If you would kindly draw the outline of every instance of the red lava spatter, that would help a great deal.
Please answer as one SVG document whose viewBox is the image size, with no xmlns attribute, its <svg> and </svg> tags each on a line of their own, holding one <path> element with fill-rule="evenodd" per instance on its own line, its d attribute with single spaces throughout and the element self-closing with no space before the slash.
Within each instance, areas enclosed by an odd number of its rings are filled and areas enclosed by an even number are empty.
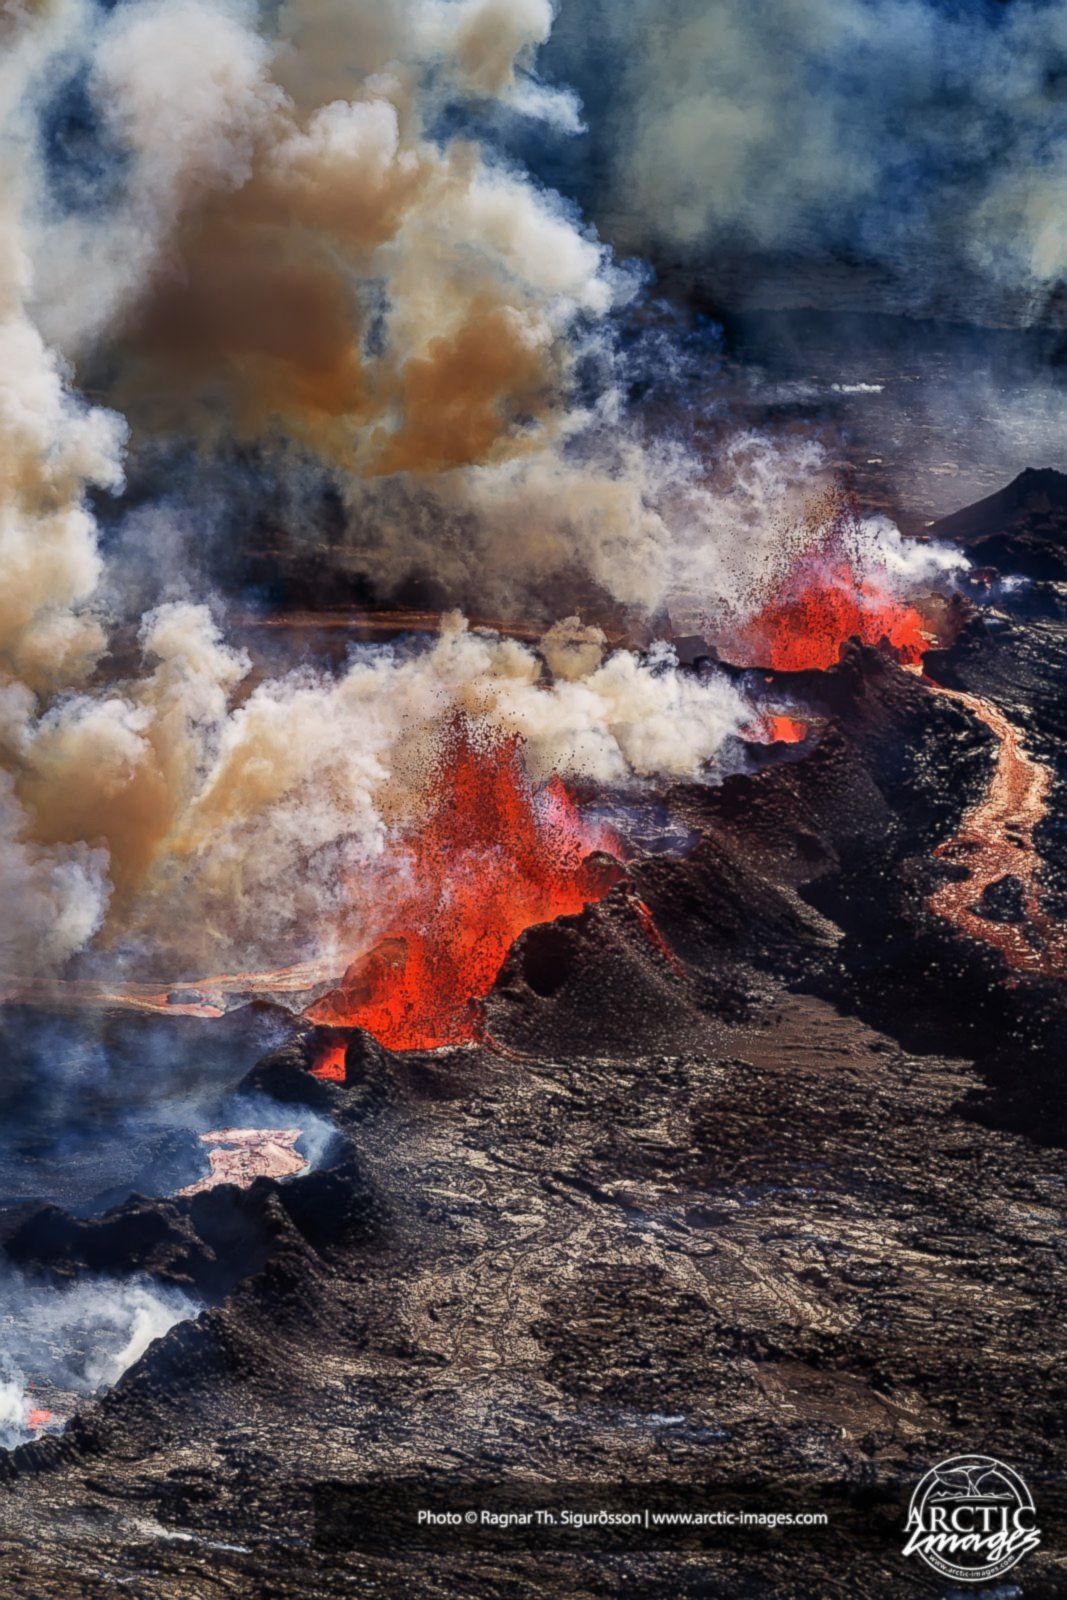
<svg viewBox="0 0 1067 1600">
<path fill-rule="evenodd" d="M 213 1146 L 209 1153 L 210 1172 L 207 1176 L 178 1190 L 178 1195 L 193 1196 L 222 1184 L 232 1184 L 246 1188 L 259 1176 L 281 1178 L 298 1175 L 307 1169 L 308 1163 L 293 1147 L 302 1130 L 297 1127 L 281 1129 L 227 1128 L 207 1132 L 200 1136 L 202 1142 Z"/>
<path fill-rule="evenodd" d="M 537 787 L 526 774 L 519 738 L 502 736 L 461 719 L 452 726 L 430 778 L 426 810 L 421 822 L 398 843 L 409 869 L 390 894 L 390 921 L 376 945 L 354 959 L 338 987 L 311 1004 L 304 1014 L 310 1022 L 339 1029 L 362 1027 L 391 1050 L 421 1049 L 472 1042 L 480 1027 L 480 1009 L 516 937 L 529 926 L 575 913 L 605 896 L 624 873 L 603 853 L 618 844 L 607 829 L 588 822 L 559 778 Z M 381 891 L 372 889 L 378 899 L 372 909 L 381 921 Z M 353 904 L 365 889 L 354 884 Z"/>
<path fill-rule="evenodd" d="M 927 900 L 932 912 L 954 923 L 965 934 L 995 947 L 1013 970 L 1035 975 L 1060 976 L 1067 965 L 1067 934 L 1062 926 L 1046 915 L 1041 906 L 1039 878 L 1041 862 L 1034 844 L 1034 831 L 1046 814 L 1052 779 L 1051 770 L 1026 752 L 1019 730 L 995 705 L 969 692 L 945 688 L 924 677 L 928 688 L 966 707 L 988 727 L 998 741 L 996 765 L 986 794 L 966 812 L 956 833 L 936 848 L 936 857 L 968 868 L 967 878 L 943 883 Z M 1012 923 L 989 920 L 974 909 L 987 889 L 1008 875 L 1022 883 L 1024 920 Z"/>
<path fill-rule="evenodd" d="M 930 640 L 921 611 L 880 585 L 860 577 L 844 555 L 829 563 L 821 551 L 810 552 L 799 560 L 784 581 L 754 617 L 721 635 L 717 642 L 723 657 L 736 665 L 770 667 L 778 671 L 828 670 L 838 662 L 843 645 L 853 637 L 868 645 L 883 648 L 903 664 L 919 664 Z"/>
</svg>

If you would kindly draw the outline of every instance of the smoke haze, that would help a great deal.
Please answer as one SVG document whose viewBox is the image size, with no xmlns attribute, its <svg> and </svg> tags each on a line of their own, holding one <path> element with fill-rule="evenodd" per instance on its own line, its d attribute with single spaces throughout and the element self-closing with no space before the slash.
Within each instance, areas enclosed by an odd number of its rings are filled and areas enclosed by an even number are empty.
<svg viewBox="0 0 1067 1600">
<path fill-rule="evenodd" d="M 153 1342 L 177 1322 L 196 1315 L 200 1307 L 183 1292 L 154 1285 L 147 1279 L 115 1280 L 88 1277 L 63 1288 L 31 1278 L 7 1265 L 0 1270 L 0 1448 L 10 1448 L 31 1438 L 47 1423 L 65 1421 L 41 1403 L 59 1390 L 64 1401 L 87 1398 L 114 1384 Z"/>
<path fill-rule="evenodd" d="M 89 970 L 190 975 L 231 967 L 344 957 L 375 934 L 351 923 L 352 879 L 373 879 L 392 839 L 417 816 L 443 732 L 461 715 L 523 740 L 529 776 L 622 787 L 658 778 L 713 779 L 752 713 L 725 677 L 682 675 L 669 648 L 611 652 L 565 600 L 546 614 L 546 595 L 591 594 L 646 622 L 681 600 L 712 630 L 753 614 L 793 560 L 842 524 L 826 447 L 810 430 L 753 427 L 721 403 L 713 436 L 630 403 L 636 367 L 616 320 L 641 288 L 567 202 L 538 182 L 490 135 L 494 117 L 573 138 L 582 123 L 572 94 L 537 75 L 553 16 L 545 0 L 418 0 L 337 7 L 292 0 L 268 15 L 236 0 L 134 0 L 106 9 L 78 0 L 9 14 L 0 95 L 7 187 L 0 239 L 0 549 L 7 581 L 0 605 L 0 880 L 12 909 L 0 954 L 7 975 L 57 968 L 90 950 Z M 227 636 L 224 599 L 203 591 L 195 481 L 203 469 L 240 523 L 239 451 L 254 449 L 313 527 L 308 486 L 333 486 L 341 556 L 378 597 L 426 574 L 446 602 L 533 616 L 547 634 L 540 651 L 448 618 L 431 647 L 358 648 L 337 672 L 301 662 L 268 677 Z M 951 582 L 955 559 L 905 544 L 887 518 L 848 515 L 851 562 L 894 592 Z M 149 568 L 157 591 L 129 637 L 131 599 Z M 119 519 L 109 506 L 130 467 L 140 501 Z M 153 484 L 153 463 L 185 461 L 169 485 Z M 675 356 L 663 340 L 654 359 L 668 371 Z M 300 516 L 280 537 L 300 549 Z"/>
<path fill-rule="evenodd" d="M 850 270 L 870 309 L 898 309 L 1017 324 L 1057 313 L 1053 296 L 1067 265 L 1067 147 L 1062 114 L 1067 12 L 1062 0 L 988 0 L 962 7 L 931 0 L 805 0 L 776 6 L 772 28 L 762 10 L 737 0 L 674 0 L 606 5 L 599 0 L 565 0 L 547 61 L 577 83 L 586 102 L 594 147 L 588 168 L 600 215 L 625 247 L 700 257 L 715 275 L 715 254 L 735 249 L 755 259 L 792 258 L 795 293 L 820 292 L 816 277 L 847 295 Z M 798 260 L 816 264 L 798 283 Z"/>
</svg>

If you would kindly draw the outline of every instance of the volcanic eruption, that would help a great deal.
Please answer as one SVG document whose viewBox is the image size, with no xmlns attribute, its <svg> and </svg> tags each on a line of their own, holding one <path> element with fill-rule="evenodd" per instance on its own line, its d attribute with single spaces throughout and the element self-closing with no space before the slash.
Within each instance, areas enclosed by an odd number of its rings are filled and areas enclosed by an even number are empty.
<svg viewBox="0 0 1067 1600">
<path fill-rule="evenodd" d="M 924 570 L 919 561 L 913 577 L 898 560 L 891 532 L 861 518 L 849 496 L 835 491 L 813 498 L 803 520 L 767 574 L 749 591 L 747 613 L 739 622 L 728 618 L 716 629 L 716 644 L 727 658 L 740 665 L 770 667 L 779 671 L 827 670 L 835 665 L 847 640 L 854 638 L 890 654 L 904 666 L 917 666 L 934 638 L 920 608 L 923 579 L 933 589 L 952 571 L 951 559 L 944 562 L 940 580 L 936 561 Z"/>
<path fill-rule="evenodd" d="M 1063 1178 L 1050 1163 L 1064 948 L 1056 699 L 1066 670 L 1054 472 L 938 531 L 901 512 L 908 429 L 872 468 L 844 413 L 913 381 L 887 346 L 886 375 L 777 384 L 704 292 L 629 259 L 548 182 L 546 149 L 585 139 L 580 105 L 539 56 L 556 20 L 550 0 L 55 1 L 0 9 L 0 1120 L 0 1426 L 5 1595 L 260 1593 L 329 1600 L 343 1592 L 550 1596 L 583 1592 L 849 1593 L 888 1570 L 884 1538 L 857 1579 L 853 1515 L 901 1502 L 901 1476 L 967 1438 L 1050 1472 L 1036 1402 L 1058 1313 L 1048 1237 Z M 426 1495 L 573 1494 L 675 1493 L 714 1474 L 732 1494 L 842 1515 L 799 1588 L 786 1566 L 800 1542 L 769 1540 L 739 1579 L 738 1548 L 631 1549 L 601 1572 L 599 1550 L 494 1544 L 422 1546 Z M 761 185 L 746 180 L 732 199 L 758 226 Z M 957 537 L 1001 566 L 975 583 Z"/>
<path fill-rule="evenodd" d="M 837 662 L 843 645 L 852 638 L 889 650 L 903 665 L 918 665 L 929 642 L 919 610 L 858 576 L 846 560 L 826 568 L 821 561 L 801 560 L 772 598 L 726 646 L 738 664 L 769 666 L 781 671 L 826 670 Z"/>
<path fill-rule="evenodd" d="M 605 894 L 617 876 L 609 859 L 595 859 L 617 846 L 607 830 L 587 823 L 559 778 L 535 789 L 525 772 L 519 739 L 502 737 L 461 718 L 447 730 L 430 779 L 423 817 L 409 836 L 400 840 L 384 938 L 349 966 L 340 985 L 308 1008 L 308 1020 L 333 1027 L 363 1027 L 391 1049 L 408 1049 L 460 1043 L 475 1036 L 479 1000 L 488 992 L 514 939 L 526 926 L 578 911 Z"/>
</svg>

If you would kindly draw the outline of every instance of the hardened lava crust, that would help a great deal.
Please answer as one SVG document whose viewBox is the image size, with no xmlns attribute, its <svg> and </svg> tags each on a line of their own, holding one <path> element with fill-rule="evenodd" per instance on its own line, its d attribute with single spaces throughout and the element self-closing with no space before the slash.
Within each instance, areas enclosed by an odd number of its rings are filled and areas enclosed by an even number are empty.
<svg viewBox="0 0 1067 1600">
<path fill-rule="evenodd" d="M 27 1204 L 0 1217 L 5 1252 L 22 1270 L 55 1279 L 135 1271 L 195 1292 L 208 1309 L 173 1328 L 63 1432 L 5 1456 L 0 1490 L 0 1596 L 62 1600 L 124 1592 L 148 1600 L 266 1597 L 763 1596 L 786 1600 L 945 1594 L 943 1581 L 902 1554 L 907 1499 L 926 1470 L 963 1447 L 1003 1459 L 1026 1478 L 1046 1527 L 1063 1514 L 1058 1440 L 1064 1405 L 1062 994 L 1037 960 L 1013 973 L 992 942 L 965 936 L 929 909 L 930 895 L 956 866 L 933 854 L 982 799 L 997 757 L 992 733 L 963 703 L 855 644 L 823 682 L 823 718 L 802 752 L 709 790 L 683 785 L 660 796 L 673 824 L 695 842 L 683 856 L 637 855 L 603 902 L 519 937 L 488 1000 L 479 1041 L 461 1048 L 396 1054 L 352 1031 L 338 1082 L 311 1076 L 324 1037 L 306 1026 L 252 1068 L 246 1086 L 283 1102 L 294 1127 L 309 1106 L 339 1130 L 323 1166 L 303 1177 L 166 1199 L 135 1198 L 94 1219 Z M 438 1540 L 325 1540 L 315 1512 L 320 1485 L 543 1485 L 550 1500 L 618 1484 L 705 1485 L 768 1510 L 826 1511 L 820 1537 L 728 1538 L 692 1549 Z M 935 684 L 997 699 L 1036 755 L 1055 765 L 1064 628 L 1055 585 L 1040 578 L 1014 609 L 988 607 L 926 665 Z M 1025 1564 L 1027 1597 L 1063 1593 L 1052 1537 Z M 1034 835 L 1050 910 L 1063 890 L 1056 834 L 1039 826 Z M 1010 885 L 985 910 L 1015 916 Z"/>
</svg>

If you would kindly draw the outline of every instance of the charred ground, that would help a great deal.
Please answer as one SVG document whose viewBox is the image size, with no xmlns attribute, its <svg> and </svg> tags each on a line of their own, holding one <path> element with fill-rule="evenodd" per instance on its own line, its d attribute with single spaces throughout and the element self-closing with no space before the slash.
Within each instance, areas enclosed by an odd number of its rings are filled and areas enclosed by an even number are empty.
<svg viewBox="0 0 1067 1600">
<path fill-rule="evenodd" d="M 683 858 L 639 854 L 603 903 L 519 937 L 489 999 L 482 1042 L 452 1051 L 394 1054 L 354 1032 L 340 1084 L 309 1076 L 323 1036 L 305 1028 L 254 1067 L 244 1087 L 332 1117 L 340 1136 L 323 1167 L 303 1178 L 168 1200 L 134 1198 L 98 1217 L 24 1204 L 1 1219 L 7 1258 L 52 1280 L 137 1270 L 197 1293 L 210 1309 L 175 1328 L 60 1437 L 25 1446 L 4 1460 L 2 1594 L 72 1598 L 124 1589 L 139 1596 L 521 1595 L 875 1596 L 944 1591 L 932 1574 L 901 1561 L 904 1506 L 922 1472 L 963 1445 L 1006 1459 L 1028 1479 L 1049 1537 L 1025 1569 L 1028 1596 L 1061 1593 L 1053 1530 L 1062 1510 L 1055 1442 L 1064 1405 L 1062 996 L 1054 982 L 1008 974 L 993 948 L 959 937 L 925 905 L 943 864 L 932 853 L 988 783 L 993 741 L 980 721 L 872 651 L 850 646 L 836 671 L 781 683 L 811 702 L 817 731 L 793 756 L 711 790 L 682 786 L 659 798 L 673 827 L 697 841 Z M 322 1482 L 520 1483 L 534 1479 L 560 1499 L 591 1484 L 707 1484 L 765 1509 L 827 1510 L 830 1529 L 685 1551 L 438 1542 L 317 1539 L 312 1502 Z M 1062 747 L 1063 618 L 1060 591 L 1042 576 L 1022 593 L 984 605 L 951 647 L 927 658 L 932 679 L 993 697 L 1050 764 Z M 1063 911 L 1063 845 L 1051 822 L 1039 835 L 1049 905 Z M 1013 915 L 1010 883 L 989 915 Z"/>
</svg>

